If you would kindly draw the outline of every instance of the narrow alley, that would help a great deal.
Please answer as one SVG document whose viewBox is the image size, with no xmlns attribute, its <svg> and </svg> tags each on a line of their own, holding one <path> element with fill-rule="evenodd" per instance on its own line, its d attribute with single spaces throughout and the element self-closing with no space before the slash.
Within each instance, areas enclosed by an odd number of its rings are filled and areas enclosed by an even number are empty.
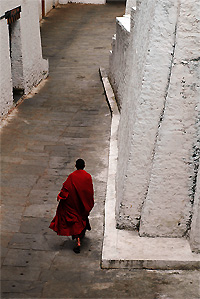
<svg viewBox="0 0 200 299">
<path fill-rule="evenodd" d="M 42 45 L 44 58 L 49 60 L 49 77 L 37 87 L 32 95 L 27 97 L 24 101 L 13 110 L 4 122 L 1 135 L 1 163 L 2 207 L 1 220 L 2 235 L 1 239 L 2 251 L 1 289 L 3 298 L 134 298 L 138 299 L 175 298 L 197 298 L 198 290 L 198 277 L 195 271 L 164 271 L 113 269 L 109 270 L 101 269 L 101 258 L 104 218 L 104 206 L 106 190 L 111 116 L 105 97 L 99 74 L 99 67 L 108 68 L 112 37 L 115 32 L 115 18 L 124 14 L 126 4 L 118 2 L 104 5 L 91 5 L 73 4 L 61 5 L 52 10 L 43 21 L 41 28 Z M 61 237 L 49 229 L 50 222 L 55 214 L 57 204 L 56 197 L 62 185 L 68 174 L 75 170 L 75 160 L 82 157 L 86 162 L 86 169 L 93 177 L 95 193 L 95 206 L 90 216 L 92 230 L 86 234 L 80 254 L 73 253 L 74 242 L 70 237 Z"/>
</svg>

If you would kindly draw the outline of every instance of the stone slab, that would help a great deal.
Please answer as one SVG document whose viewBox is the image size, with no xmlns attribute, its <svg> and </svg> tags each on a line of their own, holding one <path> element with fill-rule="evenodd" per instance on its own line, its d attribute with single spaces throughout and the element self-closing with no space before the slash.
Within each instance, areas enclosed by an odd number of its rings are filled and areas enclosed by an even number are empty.
<svg viewBox="0 0 200 299">
<path fill-rule="evenodd" d="M 4 280 L 13 280 L 11 281 L 17 280 L 17 281 L 21 280 L 30 281 L 34 281 L 38 280 L 40 273 L 40 268 L 32 268 L 24 267 L 6 266 L 2 266 L 1 272 L 1 276 L 2 276 Z"/>
<path fill-rule="evenodd" d="M 29 205 L 29 206 L 25 208 L 25 210 L 23 214 L 26 217 L 42 217 L 46 218 L 50 217 L 50 218 L 54 216 L 57 205 L 55 200 L 55 203 L 53 204 L 44 203 L 42 204 L 35 204 Z"/>
<path fill-rule="evenodd" d="M 35 268 L 36 267 L 43 267 L 47 269 L 49 269 L 52 261 L 58 252 L 46 251 L 27 250 L 15 249 L 9 249 L 5 258 L 3 262 L 3 266 L 27 267 Z"/>
<path fill-rule="evenodd" d="M 51 234 L 51 235 L 56 234 L 51 230 L 49 228 L 50 223 L 52 219 L 52 218 L 50 215 L 49 218 L 39 217 L 23 217 L 22 221 L 21 222 L 20 231 L 21 233 L 30 234 Z M 56 205 L 54 211 L 55 214 L 56 209 Z"/>
<path fill-rule="evenodd" d="M 108 174 L 107 189 L 105 207 L 105 224 L 102 257 L 102 268 L 119 268 L 150 269 L 199 269 L 200 265 L 200 255 L 191 252 L 189 244 L 187 240 L 182 238 L 150 238 L 138 236 L 136 232 L 116 229 L 115 211 L 116 203 L 115 177 L 116 175 L 118 150 L 117 145 L 117 134 L 119 119 L 119 113 L 116 109 L 117 105 L 113 103 L 114 98 L 111 91 L 111 87 L 104 71 L 100 70 L 100 76 L 101 76 L 108 103 L 112 112 L 111 135 L 110 143 L 109 160 Z"/>
<path fill-rule="evenodd" d="M 30 249 L 34 250 L 43 251 L 53 250 L 52 247 L 52 243 L 55 241 L 53 237 L 50 240 L 51 244 L 48 243 L 48 240 L 47 235 L 37 234 L 31 234 L 19 233 L 15 233 L 13 237 L 10 242 L 9 247 L 13 249 Z"/>
<path fill-rule="evenodd" d="M 26 296 L 25 293 L 28 293 L 28 296 L 31 298 L 37 298 L 36 294 L 37 296 L 38 294 L 38 299 L 39 297 L 43 287 L 44 282 L 22 281 L 17 281 L 3 280 L 1 285 L 2 297 L 3 298 L 11 298 L 15 297 L 16 298 L 21 298 L 20 294 L 18 293 L 24 293 L 24 296 L 22 294 L 22 298 L 27 298 L 27 294 Z M 13 297 L 12 296 L 11 294 L 13 294 Z"/>
</svg>

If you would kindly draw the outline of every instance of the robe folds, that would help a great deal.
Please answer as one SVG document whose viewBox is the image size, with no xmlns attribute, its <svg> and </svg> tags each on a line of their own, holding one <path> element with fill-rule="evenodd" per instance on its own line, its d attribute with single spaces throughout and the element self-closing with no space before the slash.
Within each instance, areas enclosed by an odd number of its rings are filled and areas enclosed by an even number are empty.
<svg viewBox="0 0 200 299">
<path fill-rule="evenodd" d="M 73 236 L 81 234 L 83 230 L 88 228 L 89 224 L 88 216 L 94 205 L 94 200 L 93 185 L 91 175 L 84 170 L 76 170 L 68 176 L 67 180 L 63 183 L 63 187 L 57 197 L 57 199 L 59 202 L 57 209 L 56 214 L 49 227 L 53 230 L 59 235 L 68 236 Z"/>
</svg>

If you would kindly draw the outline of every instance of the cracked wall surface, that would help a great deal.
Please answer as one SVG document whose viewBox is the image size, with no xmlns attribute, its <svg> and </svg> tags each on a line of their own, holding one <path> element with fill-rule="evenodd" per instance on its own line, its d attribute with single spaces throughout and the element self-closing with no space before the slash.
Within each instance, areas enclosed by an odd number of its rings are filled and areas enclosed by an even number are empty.
<svg viewBox="0 0 200 299">
<path fill-rule="evenodd" d="M 192 190 L 196 174 L 194 168 L 193 157 L 195 153 L 195 147 L 199 147 L 197 144 L 197 135 L 198 133 L 196 125 L 198 118 L 197 104 L 200 98 L 199 88 L 200 76 L 199 77 L 200 65 L 198 59 L 195 59 L 199 56 L 197 44 L 197 38 L 199 30 L 199 24 L 196 13 L 199 9 L 198 4 L 193 1 L 180 1 L 180 6 L 178 11 L 177 26 L 175 33 L 175 49 L 173 54 L 171 71 L 169 81 L 169 85 L 166 96 L 166 102 L 163 116 L 159 128 L 148 191 L 142 211 L 141 218 L 140 234 L 154 236 L 168 236 L 181 237 L 185 235 L 190 228 L 190 215 L 192 215 L 194 190 Z"/>
<path fill-rule="evenodd" d="M 130 72 L 125 95 L 123 99 L 119 132 L 119 155 L 117 181 L 117 190 L 118 204 L 117 219 L 118 227 L 137 228 L 140 218 L 142 205 L 145 199 L 148 188 L 152 163 L 152 158 L 158 126 L 165 102 L 166 86 L 169 76 L 174 43 L 174 35 L 170 34 L 175 30 L 177 15 L 177 8 L 176 1 L 162 1 L 142 1 L 137 7 L 135 15 L 135 25 L 131 33 L 131 38 L 128 56 L 130 66 L 129 68 Z"/>
<path fill-rule="evenodd" d="M 198 128 L 199 124 L 198 119 L 199 84 L 200 79 L 199 72 L 199 41 L 198 37 L 199 27 L 199 3 L 193 0 L 171 1 L 173 0 L 157 1 L 146 0 L 137 2 L 137 7 L 134 16 L 134 28 L 131 28 L 129 50 L 126 58 L 129 64 L 126 75 L 129 79 L 123 87 L 125 91 L 123 96 L 118 140 L 119 150 L 117 178 L 117 202 L 116 219 L 118 228 L 138 229 L 141 236 L 150 236 L 181 237 L 189 234 L 192 220 L 196 180 L 198 168 L 199 143 Z"/>
</svg>

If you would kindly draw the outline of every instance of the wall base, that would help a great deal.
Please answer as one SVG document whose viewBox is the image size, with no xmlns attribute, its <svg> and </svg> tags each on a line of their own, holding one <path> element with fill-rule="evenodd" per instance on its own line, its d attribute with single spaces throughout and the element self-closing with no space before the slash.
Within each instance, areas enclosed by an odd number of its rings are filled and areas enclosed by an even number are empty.
<svg viewBox="0 0 200 299">
<path fill-rule="evenodd" d="M 119 120 L 120 116 L 115 102 L 114 101 L 114 96 L 105 71 L 100 69 L 100 75 L 103 83 L 106 96 L 112 115 L 111 132 L 109 158 L 109 163 L 107 189 L 105 207 L 105 224 L 102 257 L 102 268 L 120 268 L 151 269 L 199 269 L 200 265 L 200 255 L 192 252 L 188 241 L 183 238 L 156 238 L 140 237 L 137 232 L 116 229 L 115 211 L 116 203 L 115 179 L 116 175 L 118 151 L 117 142 L 117 136 Z"/>
</svg>

